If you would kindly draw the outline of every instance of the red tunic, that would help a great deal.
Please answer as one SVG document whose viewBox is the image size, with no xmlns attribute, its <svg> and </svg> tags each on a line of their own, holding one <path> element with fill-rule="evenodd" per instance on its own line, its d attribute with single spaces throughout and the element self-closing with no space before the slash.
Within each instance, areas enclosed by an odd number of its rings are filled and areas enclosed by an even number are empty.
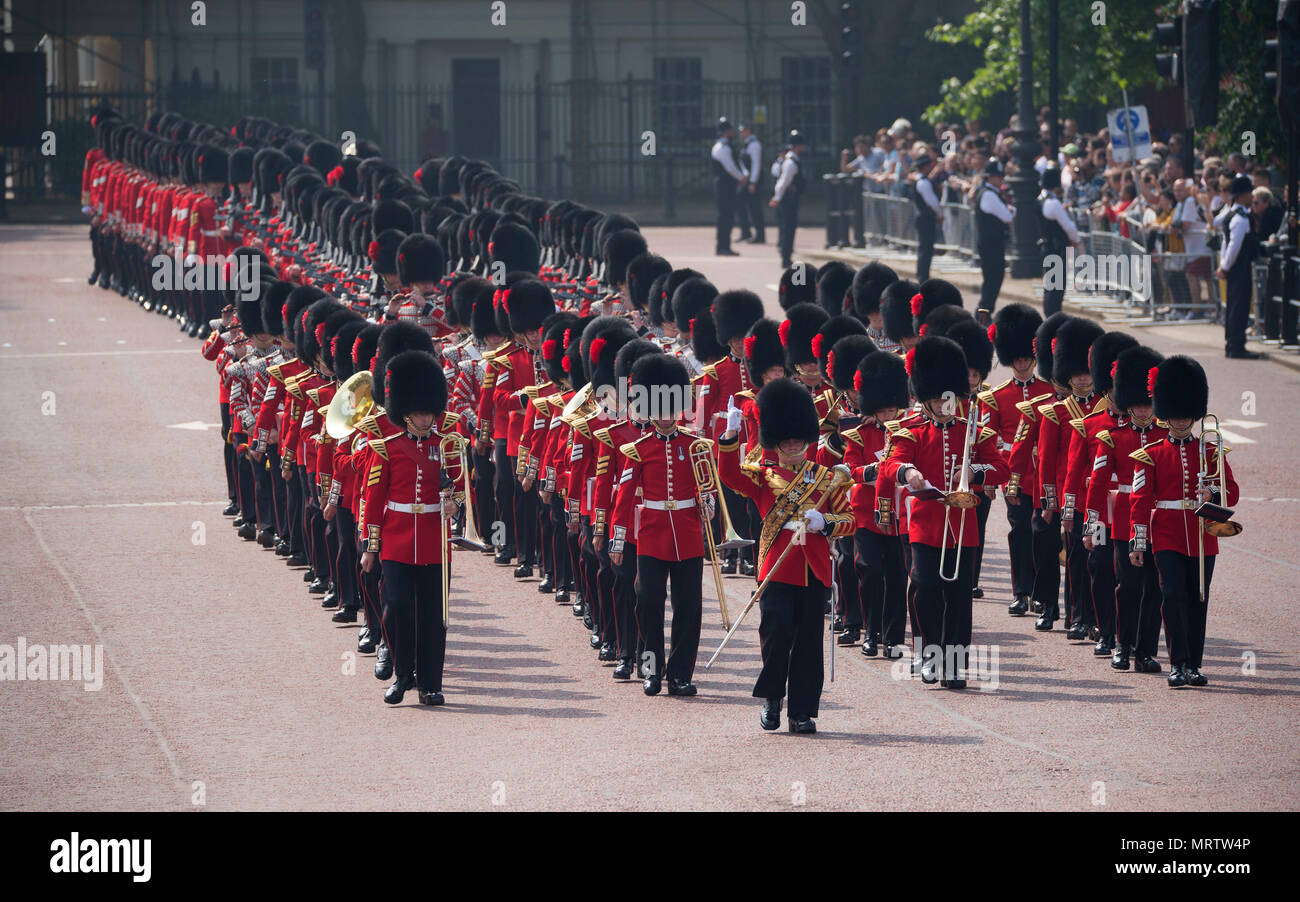
<svg viewBox="0 0 1300 902">
<path fill-rule="evenodd" d="M 1147 539 L 1153 552 L 1171 550 L 1187 556 L 1198 556 L 1200 520 L 1194 510 L 1201 504 L 1198 499 L 1199 446 L 1195 437 L 1190 435 L 1184 439 L 1164 438 L 1129 455 L 1135 461 L 1130 540 Z M 1218 498 L 1216 481 L 1214 503 L 1232 507 L 1240 500 L 1238 487 L 1224 458 L 1228 499 Z M 1218 550 L 1217 538 L 1206 533 L 1204 540 L 1205 555 L 1216 555 Z M 1207 456 L 1207 466 L 1213 469 L 1217 454 L 1216 446 L 1211 446 Z"/>
<path fill-rule="evenodd" d="M 654 429 L 634 441 L 622 445 L 619 450 L 626 460 L 620 476 L 612 521 L 610 552 L 622 552 L 624 540 L 636 541 L 638 553 L 666 561 L 680 561 L 703 556 L 705 552 L 701 511 L 690 453 L 691 444 L 700 438 L 698 434 L 677 428 L 668 437 Z"/>
</svg>

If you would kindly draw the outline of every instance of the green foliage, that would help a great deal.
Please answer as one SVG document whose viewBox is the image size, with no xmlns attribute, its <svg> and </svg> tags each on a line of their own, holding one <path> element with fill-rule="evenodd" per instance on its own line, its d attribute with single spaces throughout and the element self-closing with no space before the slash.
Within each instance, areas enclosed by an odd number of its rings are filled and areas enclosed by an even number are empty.
<svg viewBox="0 0 1300 902">
<path fill-rule="evenodd" d="M 1284 156 L 1284 144 L 1275 98 L 1267 92 L 1264 80 L 1263 45 L 1266 38 L 1274 36 L 1276 28 L 1276 5 L 1258 0 L 1222 0 L 1220 16 L 1220 92 L 1217 124 L 1212 128 L 1197 130 L 1197 145 L 1211 152 L 1223 155 L 1242 148 L 1244 132 L 1253 132 L 1256 138 L 1256 159 L 1266 162 L 1274 153 Z"/>
<path fill-rule="evenodd" d="M 1155 79 L 1152 31 L 1157 20 L 1155 9 L 1148 0 L 1059 0 L 1058 27 L 1060 97 L 1061 109 L 1067 110 L 1119 104 L 1123 87 L 1148 83 Z M 964 81 L 954 76 L 940 85 L 941 101 L 927 109 L 923 118 L 932 123 L 985 116 L 999 96 L 1017 89 L 1020 36 L 1020 0 L 985 0 L 960 23 L 940 23 L 926 32 L 928 40 L 944 45 L 983 48 L 984 62 Z M 1047 103 L 1048 41 L 1048 4 L 1038 0 L 1031 5 L 1031 16 L 1035 80 L 1033 91 L 1035 109 Z"/>
</svg>

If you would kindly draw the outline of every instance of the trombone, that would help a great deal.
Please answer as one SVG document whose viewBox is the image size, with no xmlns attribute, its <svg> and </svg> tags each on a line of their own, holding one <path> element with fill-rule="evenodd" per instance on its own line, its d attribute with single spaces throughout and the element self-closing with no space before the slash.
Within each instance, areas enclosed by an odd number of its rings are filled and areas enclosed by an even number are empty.
<svg viewBox="0 0 1300 902">
<path fill-rule="evenodd" d="M 449 432 L 440 438 L 439 449 L 444 465 L 449 451 L 459 456 L 460 460 L 465 504 L 465 522 L 462 536 L 452 536 L 452 544 L 466 550 L 482 552 L 488 550 L 487 544 L 483 541 L 476 525 L 472 500 L 467 452 L 470 440 L 455 432 Z"/>
<path fill-rule="evenodd" d="M 942 542 L 939 561 L 939 578 L 948 583 L 956 582 L 959 575 L 961 551 L 964 536 L 965 512 L 977 506 L 979 502 L 978 495 L 971 491 L 969 483 L 969 468 L 972 452 L 978 434 L 980 417 L 978 400 L 973 398 L 969 411 L 959 482 L 956 489 L 947 493 L 942 500 L 946 507 Z M 948 536 L 953 533 L 950 521 L 953 507 L 959 510 L 960 524 L 956 533 L 955 560 L 950 576 L 945 570 Z"/>
<path fill-rule="evenodd" d="M 724 534 L 734 534 L 719 487 L 719 480 L 713 458 L 713 442 L 707 439 L 696 439 L 688 446 L 700 504 L 706 507 L 701 513 L 705 540 L 709 549 L 708 558 L 713 571 L 722 620 L 724 629 L 730 630 L 731 626 L 719 556 L 719 549 L 728 546 L 715 546 L 711 520 L 705 502 L 705 497 L 711 493 L 721 513 Z M 736 537 L 737 545 L 730 547 L 739 547 L 753 542 Z"/>
<path fill-rule="evenodd" d="M 1226 450 L 1223 445 L 1218 418 L 1215 414 L 1208 414 L 1201 419 L 1201 432 L 1198 444 L 1200 471 L 1198 475 L 1198 488 L 1203 489 L 1217 481 L 1220 501 L 1227 501 L 1227 478 L 1225 462 Z M 1223 505 L 1205 501 L 1194 510 L 1198 518 L 1198 537 L 1199 595 L 1202 602 L 1206 602 L 1204 537 L 1206 533 L 1217 538 L 1237 536 L 1243 529 L 1242 524 L 1231 519 L 1234 511 Z M 1216 448 L 1213 473 L 1209 468 L 1210 444 Z M 1213 443 L 1206 438 L 1213 435 Z"/>
</svg>

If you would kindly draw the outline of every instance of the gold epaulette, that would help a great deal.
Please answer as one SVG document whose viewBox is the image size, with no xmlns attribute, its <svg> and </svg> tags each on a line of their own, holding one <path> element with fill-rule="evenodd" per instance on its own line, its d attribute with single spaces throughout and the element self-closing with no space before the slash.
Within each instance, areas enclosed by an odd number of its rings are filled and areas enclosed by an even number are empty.
<svg viewBox="0 0 1300 902">
<path fill-rule="evenodd" d="M 594 431 L 593 437 L 606 446 L 611 448 L 615 447 L 611 433 L 612 427 L 606 427 Z"/>
<path fill-rule="evenodd" d="M 267 370 L 269 376 L 278 382 L 283 382 L 281 375 L 281 368 L 284 364 L 283 363 L 269 366 Z"/>
<path fill-rule="evenodd" d="M 842 437 L 859 445 L 864 445 L 864 441 L 860 432 L 860 427 L 856 427 L 843 433 L 842 432 Z"/>
<path fill-rule="evenodd" d="M 1059 425 L 1059 419 L 1054 403 L 1039 405 L 1037 408 L 1038 412 L 1055 424 Z"/>
<path fill-rule="evenodd" d="M 986 407 L 996 411 L 998 408 L 995 393 L 997 389 L 992 390 L 982 391 L 977 394 L 977 400 Z"/>
<path fill-rule="evenodd" d="M 532 401 L 536 410 L 544 417 L 549 417 L 549 404 L 547 398 L 533 398 Z"/>
<path fill-rule="evenodd" d="M 747 400 L 751 400 L 755 398 L 755 392 L 751 389 L 745 389 L 735 393 L 734 398 L 742 398 Z"/>
<path fill-rule="evenodd" d="M 1098 432 L 1096 437 L 1101 442 L 1113 448 L 1114 446 L 1114 441 L 1109 431 L 1103 429 Z"/>
<path fill-rule="evenodd" d="M 513 341 L 506 340 L 502 344 L 495 348 L 484 352 L 483 357 L 484 361 L 490 362 L 496 360 L 499 356 L 508 355 L 510 349 L 513 344 Z"/>
<path fill-rule="evenodd" d="M 529 402 L 532 402 L 536 401 L 540 392 L 540 386 L 536 385 L 532 385 L 524 388 L 523 391 Z"/>
<path fill-rule="evenodd" d="M 1083 409 L 1078 403 L 1072 394 L 1065 398 L 1065 405 L 1066 409 L 1069 413 L 1071 419 L 1080 419 L 1085 416 Z"/>
<path fill-rule="evenodd" d="M 306 393 L 308 397 L 314 405 L 320 405 L 319 393 L 319 389 L 307 389 Z"/>
<path fill-rule="evenodd" d="M 385 460 L 389 459 L 385 443 L 403 433 L 395 433 L 386 437 L 381 436 L 372 438 L 368 440 L 369 447 L 379 456 Z"/>
<path fill-rule="evenodd" d="M 1150 466 L 1154 466 L 1154 460 L 1144 447 L 1130 453 L 1130 457 L 1135 460 Z"/>
<path fill-rule="evenodd" d="M 357 425 L 357 429 L 367 436 L 380 436 L 380 432 L 377 421 L 378 414 L 373 407 L 371 412 L 358 421 Z"/>
<path fill-rule="evenodd" d="M 641 458 L 636 446 L 639 441 L 622 444 L 619 449 L 620 453 L 625 457 L 636 462 L 640 462 Z"/>
<path fill-rule="evenodd" d="M 568 421 L 575 431 L 581 434 L 584 438 L 591 439 L 592 435 L 590 425 L 590 421 L 595 419 L 600 415 L 599 411 L 589 413 L 584 415 L 580 408 Z"/>
<path fill-rule="evenodd" d="M 897 428 L 890 430 L 890 436 L 891 440 L 895 438 L 902 438 L 915 441 L 916 439 L 914 435 L 909 428 L 898 425 Z"/>
<path fill-rule="evenodd" d="M 1015 403 L 1016 408 L 1026 420 L 1034 421 L 1037 415 L 1035 405 L 1033 401 L 1023 401 Z"/>
<path fill-rule="evenodd" d="M 993 429 L 987 426 L 981 428 L 977 442 L 983 442 L 995 437 L 998 433 Z"/>
<path fill-rule="evenodd" d="M 461 414 L 450 411 L 445 412 L 440 425 L 439 431 L 445 434 L 454 430 L 460 422 L 462 418 Z"/>
<path fill-rule="evenodd" d="M 707 364 L 703 366 L 703 373 L 716 380 L 718 377 L 716 368 L 716 364 Z"/>
<path fill-rule="evenodd" d="M 1069 425 L 1077 431 L 1082 436 L 1086 437 L 1086 428 L 1084 422 L 1084 418 L 1074 418 L 1069 421 Z"/>
</svg>

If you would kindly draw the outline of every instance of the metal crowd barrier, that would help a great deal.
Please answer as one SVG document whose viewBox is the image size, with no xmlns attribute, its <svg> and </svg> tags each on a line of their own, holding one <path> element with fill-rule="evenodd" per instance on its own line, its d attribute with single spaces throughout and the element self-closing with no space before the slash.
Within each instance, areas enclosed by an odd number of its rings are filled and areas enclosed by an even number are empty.
<svg viewBox="0 0 1300 902">
<path fill-rule="evenodd" d="M 868 243 L 897 249 L 914 250 L 918 243 L 915 228 L 916 209 L 912 199 L 871 192 L 862 191 L 858 197 L 861 214 L 863 243 L 854 245 L 862 248 Z M 975 250 L 974 209 L 960 204 L 942 203 L 941 231 L 935 243 L 936 250 L 973 259 L 977 256 Z M 844 246 L 830 244 L 830 227 L 828 224 L 828 246 Z"/>
</svg>

